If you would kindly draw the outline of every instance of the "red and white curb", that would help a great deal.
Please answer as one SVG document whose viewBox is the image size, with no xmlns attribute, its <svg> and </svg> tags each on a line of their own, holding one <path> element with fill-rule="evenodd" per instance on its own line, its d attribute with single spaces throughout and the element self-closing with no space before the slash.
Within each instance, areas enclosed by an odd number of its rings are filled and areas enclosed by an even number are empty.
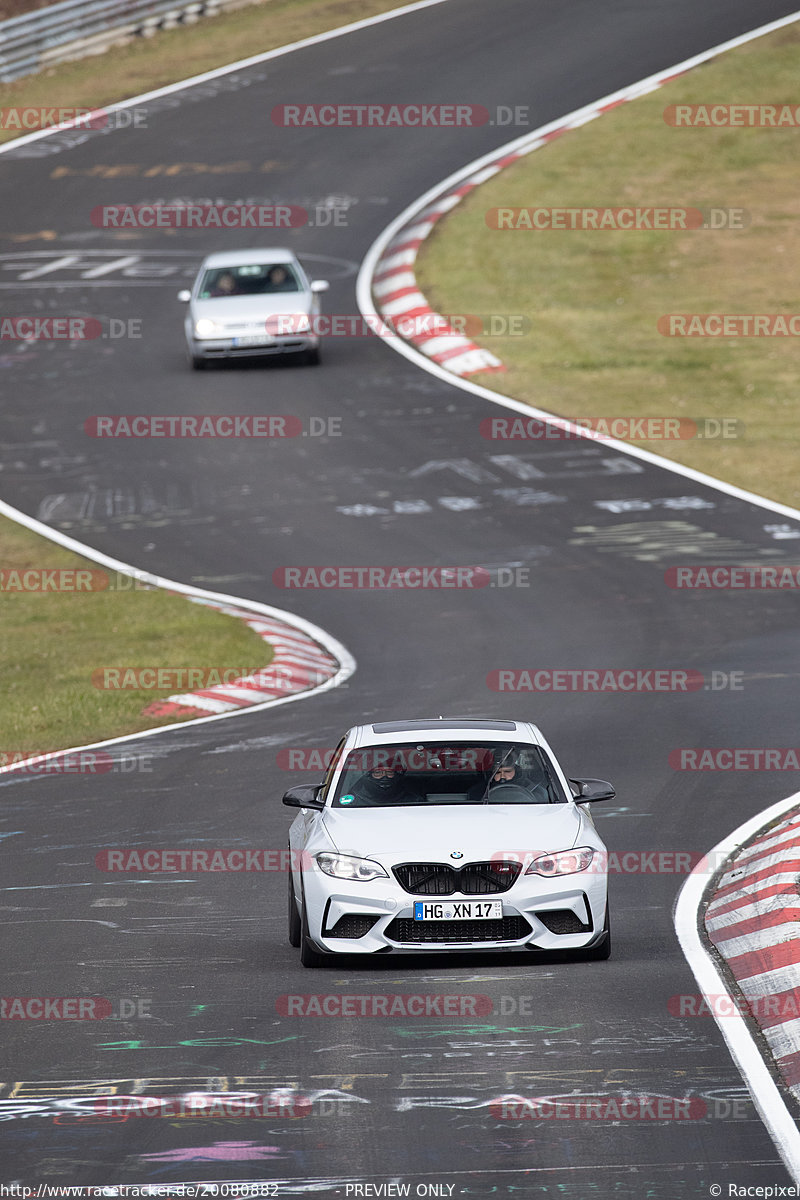
<svg viewBox="0 0 800 1200">
<path fill-rule="evenodd" d="M 134 567 L 54 529 L 0 500 L 0 514 L 57 544 L 107 568 L 229 615 L 244 620 L 274 646 L 274 658 L 268 667 L 250 676 L 200 692 L 173 696 L 159 703 L 167 706 L 162 713 L 150 713 L 184 720 L 78 746 L 69 747 L 0 767 L 0 776 L 23 772 L 29 765 L 87 750 L 155 737 L 184 727 L 233 718 L 242 713 L 254 713 L 316 695 L 342 685 L 356 671 L 356 662 L 346 647 L 324 629 L 298 615 L 256 601 L 194 587 Z"/>
<path fill-rule="evenodd" d="M 780 998 L 800 984 L 800 957 L 792 944 L 800 929 L 790 914 L 798 899 L 796 888 L 800 867 L 800 793 L 794 793 L 760 812 L 723 838 L 692 871 L 679 893 L 673 919 L 682 950 L 709 1009 L 752 1095 L 753 1101 L 795 1183 L 800 1184 L 800 1129 L 787 1101 L 789 1094 L 799 1099 L 796 1050 L 800 1049 L 800 1019 L 781 1020 Z M 743 1014 L 750 1008 L 759 1021 L 764 1038 L 760 1038 Z M 723 872 L 710 883 L 707 861 L 724 864 Z M 774 1013 L 776 1019 L 759 1020 L 763 1013 Z M 723 1010 L 718 998 L 730 997 Z"/>
<path fill-rule="evenodd" d="M 143 710 L 142 715 L 154 717 L 194 716 L 200 714 L 222 714 L 314 688 L 335 677 L 340 668 L 338 661 L 318 643 L 300 629 L 276 618 L 260 616 L 247 609 L 189 595 L 190 602 L 201 604 L 228 616 L 240 619 L 273 647 L 274 653 L 270 664 L 261 670 L 226 683 L 154 701 Z"/>
<path fill-rule="evenodd" d="M 376 314 L 393 322 L 410 319 L 422 327 L 420 332 L 406 337 L 397 329 L 402 339 L 449 373 L 462 377 L 489 372 L 502 372 L 506 368 L 500 359 L 447 325 L 446 319 L 430 307 L 415 278 L 414 266 L 421 245 L 439 221 L 476 188 L 528 154 L 613 109 L 652 92 L 716 56 L 796 21 L 798 12 L 769 23 L 612 94 L 521 137 L 477 160 L 436 186 L 406 209 L 384 232 L 365 259 L 358 280 L 359 308 L 366 314 L 374 304 Z M 432 332 L 423 332 L 426 325 Z"/>
<path fill-rule="evenodd" d="M 395 328 L 398 321 L 412 321 L 419 324 L 420 332 L 406 336 L 405 340 L 416 346 L 421 352 L 454 374 L 462 376 L 491 371 L 504 371 L 505 367 L 498 358 L 453 329 L 440 314 L 435 313 L 418 287 L 413 268 L 420 246 L 440 218 L 460 201 L 477 183 L 472 183 L 454 193 L 447 194 L 433 206 L 424 210 L 414 222 L 401 230 L 387 246 L 376 267 L 372 290 L 378 312 L 385 319 L 391 319 Z M 431 332 L 425 332 L 425 325 L 431 328 Z"/>
<path fill-rule="evenodd" d="M 760 1027 L 784 1081 L 800 1100 L 800 895 L 797 888 L 800 877 L 800 812 L 796 811 L 737 853 L 719 880 L 705 914 L 705 927 L 708 937 L 727 964 Z"/>
<path fill-rule="evenodd" d="M 686 69 L 670 71 L 569 116 L 560 123 L 535 132 L 512 152 L 505 148 L 482 160 L 480 168 L 416 213 L 394 233 L 375 264 L 371 293 L 378 313 L 396 329 L 398 321 L 414 322 L 421 332 L 401 336 L 428 357 L 452 373 L 460 376 L 505 371 L 505 365 L 492 353 L 451 328 L 444 317 L 433 310 L 417 284 L 414 267 L 420 247 L 438 222 L 476 188 L 540 147 L 599 116 L 662 86 L 685 73 Z"/>
</svg>

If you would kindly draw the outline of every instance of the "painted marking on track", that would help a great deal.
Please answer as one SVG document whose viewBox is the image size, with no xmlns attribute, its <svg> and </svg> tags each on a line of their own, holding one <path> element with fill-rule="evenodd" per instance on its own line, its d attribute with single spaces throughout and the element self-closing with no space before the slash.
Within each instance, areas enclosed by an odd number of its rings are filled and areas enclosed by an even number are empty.
<svg viewBox="0 0 800 1200">
<path fill-rule="evenodd" d="M 695 510 L 708 510 L 717 508 L 716 503 L 694 496 L 680 496 L 647 500 L 640 498 L 605 500 L 593 501 L 594 506 L 616 514 L 632 511 L 649 511 L 657 507 L 662 507 L 672 511 Z"/>
<path fill-rule="evenodd" d="M 800 529 L 788 524 L 768 524 L 763 526 L 764 530 L 770 534 L 772 538 L 776 540 L 795 539 L 800 538 Z"/>
<path fill-rule="evenodd" d="M 67 177 L 84 177 L 109 179 L 139 177 L 145 178 L 208 175 L 266 173 L 281 170 L 290 170 L 292 163 L 274 159 L 256 163 L 250 160 L 240 160 L 224 163 L 193 162 L 189 161 L 154 164 L 142 162 L 114 163 L 96 163 L 89 167 L 55 166 L 50 173 L 50 180 L 57 180 Z"/>
<path fill-rule="evenodd" d="M 31 251 L 0 254 L 0 289 L 99 287 L 126 287 L 173 286 L 177 279 L 194 279 L 203 253 L 187 250 L 140 250 L 123 254 L 118 250 L 71 250 Z M 304 263 L 317 263 L 324 269 L 327 277 L 334 280 L 352 277 L 358 271 L 358 264 L 352 260 L 304 252 L 301 257 Z"/>
<path fill-rule="evenodd" d="M 586 546 L 598 552 L 624 555 L 640 561 L 658 563 L 687 554 L 703 562 L 736 563 L 753 558 L 773 558 L 781 552 L 768 547 L 760 547 L 704 529 L 684 521 L 646 521 L 606 526 L 575 526 L 575 536 L 569 539 L 569 545 Z"/>
</svg>

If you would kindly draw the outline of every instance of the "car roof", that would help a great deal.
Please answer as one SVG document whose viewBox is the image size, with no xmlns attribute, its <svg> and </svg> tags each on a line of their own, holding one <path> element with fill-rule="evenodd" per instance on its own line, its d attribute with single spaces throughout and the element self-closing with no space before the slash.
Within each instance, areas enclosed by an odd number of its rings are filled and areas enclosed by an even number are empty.
<svg viewBox="0 0 800 1200">
<path fill-rule="evenodd" d="M 432 742 L 451 739 L 462 740 L 466 734 L 473 738 L 481 738 L 493 741 L 521 740 L 539 745 L 541 736 L 536 727 L 528 722 L 520 722 L 508 719 L 469 717 L 443 717 L 375 722 L 355 727 L 349 731 L 348 740 L 352 746 L 357 746 L 411 739 Z"/>
<path fill-rule="evenodd" d="M 292 251 L 283 247 L 277 248 L 261 248 L 246 250 L 237 250 L 222 252 L 216 252 L 206 256 L 202 264 L 202 268 L 268 263 L 272 264 L 281 263 L 296 263 L 296 256 Z"/>
</svg>

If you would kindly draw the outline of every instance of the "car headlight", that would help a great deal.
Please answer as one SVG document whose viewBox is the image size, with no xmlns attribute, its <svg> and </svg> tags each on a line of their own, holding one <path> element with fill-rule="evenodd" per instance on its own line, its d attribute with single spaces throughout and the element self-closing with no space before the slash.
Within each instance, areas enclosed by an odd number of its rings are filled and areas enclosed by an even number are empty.
<svg viewBox="0 0 800 1200">
<path fill-rule="evenodd" d="M 205 338 L 210 337 L 221 331 L 222 326 L 208 318 L 200 318 L 195 322 L 194 331 L 197 336 Z"/>
<path fill-rule="evenodd" d="M 540 855 L 532 861 L 526 870 L 525 874 L 538 874 L 545 877 L 550 877 L 576 873 L 586 870 L 592 862 L 595 856 L 595 850 L 590 847 L 580 847 L 575 849 Z"/>
<path fill-rule="evenodd" d="M 343 854 L 324 852 L 316 855 L 316 861 L 321 871 L 335 878 L 362 881 L 367 881 L 380 877 L 388 877 L 387 873 L 380 864 L 371 860 Z"/>
</svg>

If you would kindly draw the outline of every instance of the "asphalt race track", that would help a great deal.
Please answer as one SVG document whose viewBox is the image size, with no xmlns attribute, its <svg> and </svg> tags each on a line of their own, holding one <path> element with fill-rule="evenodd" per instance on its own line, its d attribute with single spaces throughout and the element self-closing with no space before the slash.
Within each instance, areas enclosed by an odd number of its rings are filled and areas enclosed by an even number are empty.
<svg viewBox="0 0 800 1200">
<path fill-rule="evenodd" d="M 782 517 L 595 443 L 490 443 L 479 436 L 479 421 L 502 410 L 422 372 L 375 338 L 329 339 L 321 367 L 246 365 L 194 374 L 185 366 L 178 292 L 209 249 L 253 243 L 247 231 L 114 234 L 90 224 L 94 206 L 181 198 L 252 199 L 346 207 L 347 224 L 297 229 L 281 235 L 316 275 L 331 280 L 324 311 L 353 314 L 356 270 L 374 238 L 404 206 L 459 167 L 523 131 L 487 125 L 468 129 L 277 129 L 268 117 L 276 103 L 451 102 L 529 107 L 531 128 L 794 9 L 791 0 L 492 0 L 452 0 L 153 101 L 145 128 L 39 140 L 0 156 L 2 308 L 6 315 L 69 313 L 142 322 L 142 336 L 6 350 L 0 430 L 2 499 L 95 548 L 174 579 L 287 608 L 331 631 L 358 660 L 346 687 L 287 706 L 121 744 L 115 773 L 0 781 L 3 846 L 4 995 L 105 996 L 135 1014 L 99 1022 L 22 1022 L 6 1028 L 1 1180 L 58 1184 L 280 1181 L 282 1191 L 357 1196 L 351 1185 L 411 1184 L 411 1194 L 680 1199 L 709 1196 L 710 1185 L 788 1185 L 791 1181 L 713 1021 L 672 1016 L 669 997 L 698 990 L 674 934 L 671 911 L 683 874 L 645 869 L 611 875 L 615 954 L 604 964 L 509 956 L 384 958 L 309 972 L 286 941 L 285 874 L 111 875 L 94 867 L 103 847 L 285 847 L 290 815 L 279 800 L 288 785 L 320 775 L 279 769 L 279 749 L 334 745 L 347 726 L 377 717 L 463 712 L 535 719 L 570 773 L 614 780 L 618 799 L 596 809 L 600 833 L 617 853 L 703 852 L 745 819 L 794 789 L 784 774 L 674 771 L 668 754 L 681 746 L 794 746 L 796 739 L 795 599 L 788 593 L 679 592 L 664 586 L 664 569 L 688 560 L 791 563 L 796 542 L 773 537 Z M 493 669 L 533 667 L 674 667 L 744 674 L 741 690 L 629 695 L 493 693 L 485 683 Z M 327 435 L 282 441 L 89 439 L 83 423 L 96 413 L 287 413 L 340 421 Z M 323 1102 L 307 1120 L 118 1120 L 92 1113 L 92 1098 L 113 1090 L 140 1095 L 281 1087 Z M 477 563 L 527 585 L 464 591 L 285 591 L 272 582 L 279 566 Z M 705 1100 L 707 1116 L 689 1121 L 500 1121 L 488 1103 L 501 1095 L 621 1094 L 626 1091 Z M 474 1020 L 282 1017 L 276 999 L 285 994 L 461 993 L 491 996 L 495 1014 Z M 206 165 L 169 175 L 146 170 L 176 163 Z M 55 239 L 18 240 L 50 229 Z"/>
</svg>

